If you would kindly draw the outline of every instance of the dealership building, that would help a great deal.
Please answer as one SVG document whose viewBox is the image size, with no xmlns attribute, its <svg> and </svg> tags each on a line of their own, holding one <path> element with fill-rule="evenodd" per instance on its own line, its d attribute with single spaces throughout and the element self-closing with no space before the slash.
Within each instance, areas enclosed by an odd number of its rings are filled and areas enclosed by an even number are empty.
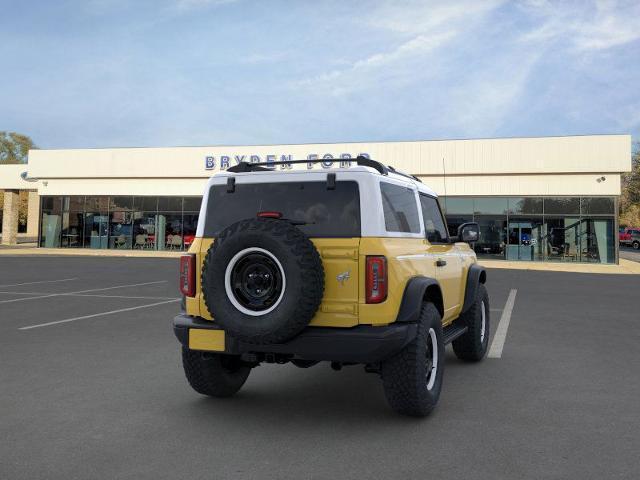
<svg viewBox="0 0 640 480">
<path fill-rule="evenodd" d="M 303 159 L 311 162 L 293 165 L 273 165 L 278 169 L 348 169 L 356 155 L 363 155 L 417 177 L 440 195 L 451 233 L 463 222 L 474 221 L 480 224 L 481 240 L 473 246 L 480 258 L 532 261 L 618 263 L 617 216 L 622 173 L 631 170 L 631 137 L 627 135 L 590 135 L 583 136 L 390 142 L 239 146 L 30 150 L 28 164 L 0 166 L 0 190 L 4 191 L 2 215 L 2 243 L 12 245 L 20 234 L 34 237 L 40 247 L 106 249 L 182 250 L 188 247 L 195 234 L 202 196 L 207 180 L 212 174 L 243 161 L 268 163 Z M 27 201 L 27 219 L 20 222 L 18 216 L 20 198 Z"/>
</svg>

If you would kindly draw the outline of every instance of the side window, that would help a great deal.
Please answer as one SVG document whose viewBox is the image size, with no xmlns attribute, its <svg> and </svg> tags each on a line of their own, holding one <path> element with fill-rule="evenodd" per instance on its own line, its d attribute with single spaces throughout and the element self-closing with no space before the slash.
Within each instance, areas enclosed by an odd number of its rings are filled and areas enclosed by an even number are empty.
<svg viewBox="0 0 640 480">
<path fill-rule="evenodd" d="M 420 195 L 420 200 L 423 217 L 425 228 L 425 233 L 428 241 L 432 243 L 442 243 L 448 241 L 448 233 L 439 207 L 436 199 L 425 195 Z"/>
<path fill-rule="evenodd" d="M 380 185 L 385 223 L 386 230 L 389 232 L 420 233 L 420 228 L 419 215 L 414 191 L 409 188 L 381 181 Z"/>
</svg>

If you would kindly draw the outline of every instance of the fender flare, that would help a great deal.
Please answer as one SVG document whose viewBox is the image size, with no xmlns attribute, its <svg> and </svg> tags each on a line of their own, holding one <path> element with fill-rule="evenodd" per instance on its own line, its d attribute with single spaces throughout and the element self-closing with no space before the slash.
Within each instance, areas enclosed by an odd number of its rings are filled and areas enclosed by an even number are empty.
<svg viewBox="0 0 640 480">
<path fill-rule="evenodd" d="M 477 264 L 472 264 L 468 270 L 465 291 L 464 301 L 461 313 L 466 312 L 473 304 L 476 298 L 479 283 L 486 284 L 486 270 L 481 266 Z"/>
<path fill-rule="evenodd" d="M 420 276 L 418 277 L 413 277 L 407 282 L 397 317 L 395 322 L 408 323 L 414 323 L 418 321 L 422 306 L 423 301 L 427 296 L 435 305 L 442 316 L 444 313 L 444 309 L 442 293 L 440 286 L 437 280 L 433 278 Z"/>
</svg>

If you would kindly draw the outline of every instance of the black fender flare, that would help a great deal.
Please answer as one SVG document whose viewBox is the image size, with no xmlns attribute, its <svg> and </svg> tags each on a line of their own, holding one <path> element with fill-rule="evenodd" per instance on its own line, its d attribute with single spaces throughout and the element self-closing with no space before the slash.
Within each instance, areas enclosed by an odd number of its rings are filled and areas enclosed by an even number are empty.
<svg viewBox="0 0 640 480">
<path fill-rule="evenodd" d="M 441 288 L 437 280 L 433 278 L 420 276 L 413 277 L 408 281 L 404 291 L 396 322 L 407 323 L 414 323 L 418 321 L 424 299 L 426 298 L 433 302 L 441 315 L 444 315 L 444 306 Z"/>
<path fill-rule="evenodd" d="M 476 298 L 479 283 L 485 284 L 487 279 L 486 271 L 483 267 L 477 264 L 472 264 L 468 270 L 465 291 L 464 301 L 461 313 L 466 312 L 473 304 Z"/>
</svg>

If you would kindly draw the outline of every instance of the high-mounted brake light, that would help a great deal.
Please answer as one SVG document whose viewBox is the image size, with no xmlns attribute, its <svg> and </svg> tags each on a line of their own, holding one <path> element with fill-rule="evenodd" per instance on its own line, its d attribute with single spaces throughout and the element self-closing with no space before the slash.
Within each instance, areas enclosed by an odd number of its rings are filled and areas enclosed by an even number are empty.
<svg viewBox="0 0 640 480">
<path fill-rule="evenodd" d="M 278 219 L 282 218 L 282 214 L 281 212 L 273 211 L 262 211 L 257 213 L 257 217 L 264 218 L 271 218 Z"/>
<path fill-rule="evenodd" d="M 180 257 L 179 278 L 179 287 L 182 294 L 188 297 L 195 297 L 195 262 L 196 256 L 193 254 L 187 254 Z"/>
<path fill-rule="evenodd" d="M 387 296 L 387 287 L 388 281 L 386 257 L 382 256 L 366 256 L 366 303 L 380 303 L 386 300 Z"/>
</svg>

